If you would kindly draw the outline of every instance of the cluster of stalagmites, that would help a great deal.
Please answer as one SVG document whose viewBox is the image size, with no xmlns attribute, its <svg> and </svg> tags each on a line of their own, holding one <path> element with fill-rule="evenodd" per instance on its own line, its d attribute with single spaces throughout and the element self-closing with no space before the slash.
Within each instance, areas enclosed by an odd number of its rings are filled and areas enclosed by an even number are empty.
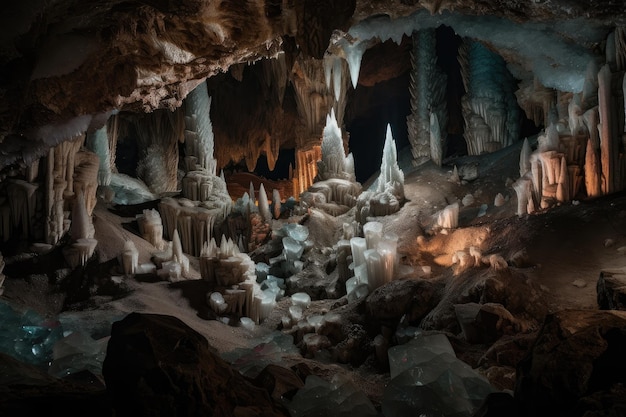
<svg viewBox="0 0 626 417">
<path fill-rule="evenodd" d="M 594 198 L 623 190 L 626 183 L 626 160 L 623 156 L 622 146 L 623 138 L 623 117 L 615 117 L 614 106 L 617 97 L 624 94 L 618 94 L 612 86 L 615 73 L 608 62 L 599 71 L 595 65 L 589 66 L 584 87 L 581 93 L 561 95 L 557 103 L 554 99 L 547 104 L 550 109 L 544 117 L 548 122 L 546 129 L 538 138 L 534 150 L 526 138 L 523 145 L 520 156 L 520 177 L 513 185 L 518 201 L 517 214 L 521 216 L 580 198 Z M 620 77 L 622 72 L 617 73 Z"/>
</svg>

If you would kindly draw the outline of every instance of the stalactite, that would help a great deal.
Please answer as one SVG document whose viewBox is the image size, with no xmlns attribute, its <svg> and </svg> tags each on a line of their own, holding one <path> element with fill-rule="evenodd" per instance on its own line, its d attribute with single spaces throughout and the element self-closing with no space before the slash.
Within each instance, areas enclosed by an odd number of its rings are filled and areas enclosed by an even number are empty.
<svg viewBox="0 0 626 417">
<path fill-rule="evenodd" d="M 617 26 L 614 31 L 615 55 L 616 71 L 621 71 L 626 70 L 626 27 L 622 26 Z"/>
<path fill-rule="evenodd" d="M 35 184 L 19 179 L 10 179 L 7 186 L 8 203 L 10 211 L 11 226 L 11 231 L 17 231 L 20 238 L 26 239 L 36 237 L 34 228 L 37 205 L 37 192 L 39 188 L 39 184 Z M 11 233 L 4 238 L 7 239 L 11 236 Z"/>
<path fill-rule="evenodd" d="M 276 96 L 278 102 L 282 105 L 285 92 L 288 80 L 288 72 L 287 63 L 284 52 L 280 52 L 275 57 L 268 59 L 261 60 L 263 67 L 263 78 L 268 88 L 272 90 Z"/>
<path fill-rule="evenodd" d="M 556 95 L 554 90 L 543 86 L 535 77 L 531 80 L 522 80 L 519 87 L 515 92 L 517 99 L 527 118 L 533 121 L 536 126 L 547 125 L 550 123 L 550 110 L 555 106 Z"/>
<path fill-rule="evenodd" d="M 437 65 L 435 29 L 424 29 L 413 33 L 413 48 L 411 52 L 411 59 L 412 69 L 410 73 L 410 83 L 409 88 L 411 96 L 411 113 L 407 118 L 408 134 L 414 161 L 418 163 L 425 158 L 430 158 L 431 154 L 430 133 L 431 113 L 435 113 L 440 127 L 441 139 L 444 144 L 447 130 L 446 77 Z"/>
<path fill-rule="evenodd" d="M 314 144 L 319 140 L 319 132 L 324 128 L 325 118 L 333 107 L 335 100 L 334 95 L 324 82 L 325 78 L 324 60 L 306 59 L 299 58 L 295 61 L 292 79 L 298 112 L 305 125 L 305 129 L 304 136 L 297 138 L 298 143 L 298 147 L 305 148 Z M 345 106 L 345 102 L 336 106 L 336 117 L 339 125 L 343 124 L 343 118 Z M 344 91 L 346 88 L 347 77 L 342 77 L 344 80 Z M 345 91 L 340 95 L 345 98 Z"/>
</svg>

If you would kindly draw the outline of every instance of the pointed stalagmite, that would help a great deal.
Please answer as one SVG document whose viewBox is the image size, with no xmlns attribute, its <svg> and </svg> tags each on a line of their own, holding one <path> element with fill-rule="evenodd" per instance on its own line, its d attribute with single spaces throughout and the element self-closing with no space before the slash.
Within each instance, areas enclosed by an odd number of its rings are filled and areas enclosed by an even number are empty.
<svg viewBox="0 0 626 417">
<path fill-rule="evenodd" d="M 271 212 L 270 212 L 268 199 L 266 191 L 264 187 L 263 183 L 261 183 L 259 188 L 258 199 L 258 204 L 259 212 L 263 218 L 264 222 L 270 222 L 272 218 Z"/>
</svg>

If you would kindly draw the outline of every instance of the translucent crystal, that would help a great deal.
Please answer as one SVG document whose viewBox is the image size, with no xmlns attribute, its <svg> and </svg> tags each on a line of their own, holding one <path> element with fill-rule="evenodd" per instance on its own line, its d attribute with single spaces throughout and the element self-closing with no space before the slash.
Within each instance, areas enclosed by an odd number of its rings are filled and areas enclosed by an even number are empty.
<svg viewBox="0 0 626 417">
<path fill-rule="evenodd" d="M 443 334 L 436 334 L 432 335 L 422 335 L 414 338 L 407 343 L 395 346 L 389 349 L 390 374 L 391 378 L 398 376 L 401 372 L 421 364 L 430 360 L 436 356 L 444 353 L 454 356 L 456 355 L 447 337 Z"/>
<path fill-rule="evenodd" d="M 294 293 L 291 297 L 293 305 L 300 306 L 304 308 L 308 308 L 311 303 L 311 298 L 308 293 L 302 292 L 296 292 L 298 293 Z"/>
<path fill-rule="evenodd" d="M 307 377 L 304 385 L 287 404 L 290 414 L 294 416 L 325 416 L 329 417 L 366 416 L 377 416 L 378 414 L 372 403 L 362 391 L 348 378 L 339 374 L 335 374 L 329 383 L 314 374 Z"/>
<path fill-rule="evenodd" d="M 354 237 L 350 239 L 350 246 L 351 244 L 353 262 L 355 267 L 362 265 L 365 261 L 364 253 L 367 248 L 367 243 L 366 238 L 360 237 Z"/>
<path fill-rule="evenodd" d="M 287 261 L 292 260 L 292 261 L 297 260 L 302 256 L 304 250 L 304 246 L 302 244 L 289 236 L 282 239 L 284 253 Z"/>
<path fill-rule="evenodd" d="M 369 221 L 363 225 L 363 233 L 366 240 L 366 247 L 369 249 L 373 249 L 377 247 L 378 243 L 382 237 L 383 231 L 383 224 L 379 222 L 373 221 Z"/>
<path fill-rule="evenodd" d="M 303 225 L 296 223 L 289 223 L 282 227 L 285 234 L 298 242 L 303 242 L 307 239 L 309 235 L 309 231 L 307 227 Z"/>
</svg>

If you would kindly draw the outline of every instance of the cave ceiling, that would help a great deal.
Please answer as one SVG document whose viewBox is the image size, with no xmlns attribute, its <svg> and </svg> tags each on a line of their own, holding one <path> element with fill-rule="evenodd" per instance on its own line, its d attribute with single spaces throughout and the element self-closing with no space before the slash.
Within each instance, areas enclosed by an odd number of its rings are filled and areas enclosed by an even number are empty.
<svg viewBox="0 0 626 417">
<path fill-rule="evenodd" d="M 492 16 L 516 24 L 569 20 L 579 25 L 600 24 L 607 28 L 625 24 L 626 16 L 622 1 L 552 0 L 548 1 L 490 0 L 384 0 L 304 0 L 227 1 L 207 0 L 102 0 L 86 2 L 75 0 L 32 0 L 6 5 L 0 20 L 2 31 L 0 37 L 0 168 L 27 161 L 28 157 L 75 135 L 83 128 L 92 129 L 102 126 L 110 115 L 117 112 L 149 113 L 157 109 L 175 109 L 181 106 L 186 95 L 201 81 L 215 79 L 213 86 L 220 86 L 219 77 L 241 78 L 245 65 L 284 53 L 285 66 L 292 68 L 301 63 L 295 74 L 305 74 L 303 61 L 322 59 L 333 39 L 355 36 L 349 29 L 372 18 L 401 19 L 421 10 L 433 16 L 450 13 L 466 17 Z M 407 61 L 393 56 L 399 48 L 387 48 L 383 45 L 373 50 L 364 60 L 361 83 L 371 85 L 407 70 Z M 257 117 L 266 120 L 277 119 L 273 109 L 287 109 L 280 123 L 283 131 L 260 133 L 251 137 L 275 134 L 283 136 L 281 143 L 289 142 L 288 132 L 298 131 L 297 113 L 286 108 L 294 105 L 292 96 L 284 101 L 288 80 L 280 82 L 281 95 L 265 100 L 268 113 Z M 568 35 L 581 44 L 598 40 L 584 38 L 584 31 Z M 385 54 L 386 48 L 391 58 L 371 59 Z M 505 58 L 514 52 L 504 50 L 500 52 Z M 216 130 L 229 128 L 217 122 Z M 265 91 L 262 97 L 269 97 L 274 93 Z"/>
</svg>

